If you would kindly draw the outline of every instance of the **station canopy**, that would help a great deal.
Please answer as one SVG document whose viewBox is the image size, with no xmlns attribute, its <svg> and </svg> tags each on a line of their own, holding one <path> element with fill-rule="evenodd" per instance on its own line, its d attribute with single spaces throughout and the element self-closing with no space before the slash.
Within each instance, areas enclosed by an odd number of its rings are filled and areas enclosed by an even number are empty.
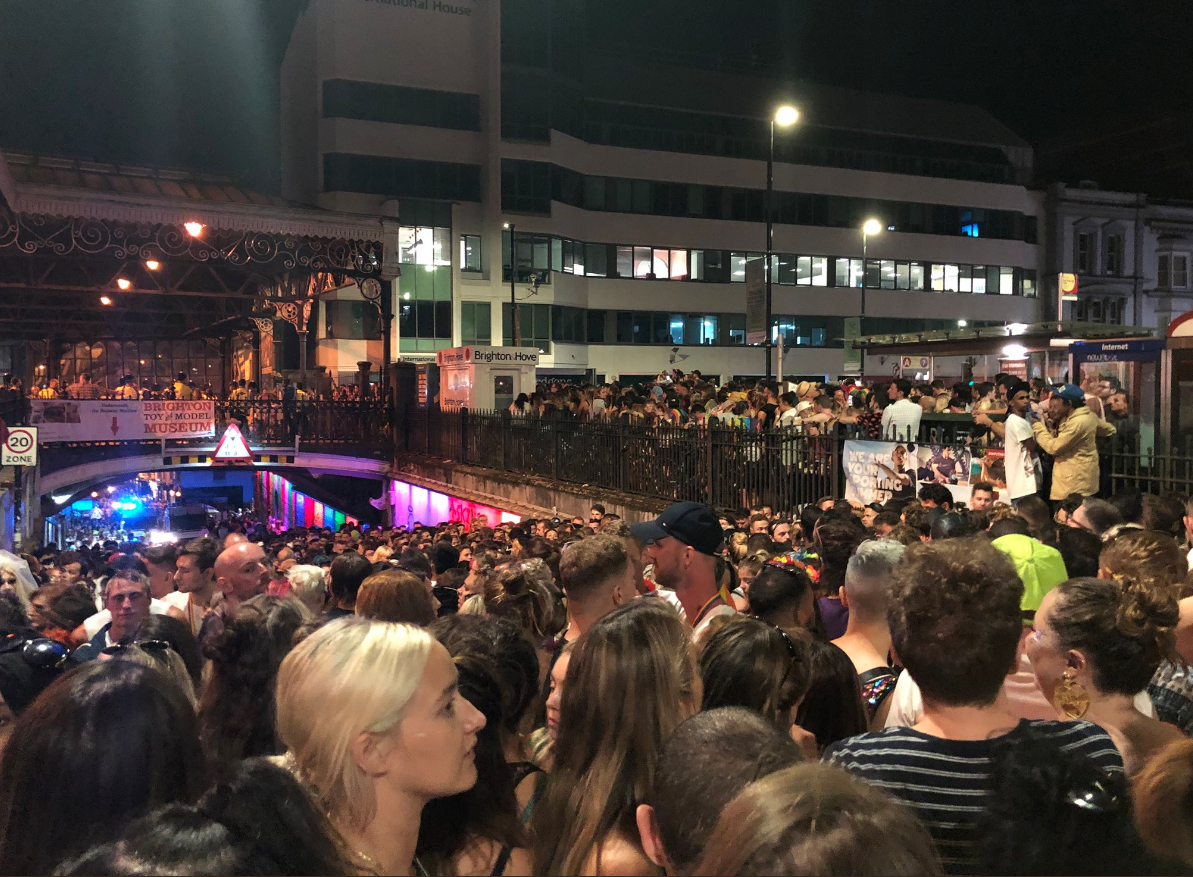
<svg viewBox="0 0 1193 877">
<path fill-rule="evenodd" d="M 32 340 L 73 341 L 103 338 L 142 339 L 219 336 L 252 326 L 253 319 L 300 319 L 310 314 L 310 302 L 320 293 L 355 282 L 367 296 L 380 300 L 381 280 L 398 275 L 396 219 L 336 213 L 292 204 L 235 186 L 228 178 L 207 174 L 0 151 L 0 337 L 8 341 Z"/>
</svg>

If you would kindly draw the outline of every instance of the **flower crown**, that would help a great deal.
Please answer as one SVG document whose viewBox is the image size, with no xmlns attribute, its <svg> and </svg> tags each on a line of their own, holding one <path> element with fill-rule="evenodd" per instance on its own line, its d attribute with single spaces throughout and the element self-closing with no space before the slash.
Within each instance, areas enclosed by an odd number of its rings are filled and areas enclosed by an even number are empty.
<svg viewBox="0 0 1193 877">
<path fill-rule="evenodd" d="M 802 550 L 785 553 L 777 556 L 766 562 L 765 566 L 790 571 L 800 570 L 807 575 L 815 585 L 819 583 L 820 571 L 813 563 L 819 560 L 819 556 L 814 552 Z"/>
</svg>

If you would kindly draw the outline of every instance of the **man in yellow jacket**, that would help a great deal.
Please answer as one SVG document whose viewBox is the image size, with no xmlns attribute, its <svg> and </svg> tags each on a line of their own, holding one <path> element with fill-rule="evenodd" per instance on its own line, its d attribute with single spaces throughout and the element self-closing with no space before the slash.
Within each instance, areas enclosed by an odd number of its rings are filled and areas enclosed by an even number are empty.
<svg viewBox="0 0 1193 877">
<path fill-rule="evenodd" d="M 1094 496 L 1099 490 L 1099 456 L 1096 444 L 1096 438 L 1115 435 L 1115 427 L 1098 418 L 1085 404 L 1085 394 L 1077 385 L 1067 384 L 1052 393 L 1048 403 L 1046 423 L 1033 422 L 1033 430 L 1038 448 L 1054 457 L 1051 494 L 1051 500 L 1061 500 L 1074 493 L 1084 496 Z"/>
</svg>

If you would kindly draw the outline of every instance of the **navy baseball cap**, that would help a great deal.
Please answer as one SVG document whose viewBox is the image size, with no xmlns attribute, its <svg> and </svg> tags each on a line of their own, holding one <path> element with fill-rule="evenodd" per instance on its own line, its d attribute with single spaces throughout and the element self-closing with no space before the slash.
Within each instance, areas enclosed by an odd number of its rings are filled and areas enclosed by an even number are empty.
<svg viewBox="0 0 1193 877">
<path fill-rule="evenodd" d="M 723 542 L 723 531 L 717 515 L 711 507 L 701 503 L 686 501 L 669 505 L 656 520 L 636 524 L 631 527 L 632 535 L 641 542 L 648 544 L 669 537 L 673 537 L 703 554 L 712 556 L 716 554 Z"/>
<path fill-rule="evenodd" d="M 1058 389 L 1054 390 L 1054 393 L 1063 399 L 1075 404 L 1084 402 L 1085 398 L 1085 393 L 1080 387 L 1073 384 L 1066 384 Z"/>
</svg>

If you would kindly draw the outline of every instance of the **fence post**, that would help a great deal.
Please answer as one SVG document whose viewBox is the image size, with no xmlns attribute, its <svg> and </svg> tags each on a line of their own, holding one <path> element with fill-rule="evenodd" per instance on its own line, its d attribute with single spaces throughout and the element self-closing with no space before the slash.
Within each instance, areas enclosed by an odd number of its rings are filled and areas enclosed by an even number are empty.
<svg viewBox="0 0 1193 877">
<path fill-rule="evenodd" d="M 700 439 L 703 443 L 703 464 L 706 483 L 705 494 L 706 504 L 715 508 L 714 496 L 715 496 L 713 479 L 714 473 L 714 462 L 713 433 L 711 427 L 704 426 L 699 428 Z"/>
<path fill-rule="evenodd" d="M 560 479 L 560 441 L 559 418 L 555 417 L 551 417 L 550 421 L 551 425 L 552 441 L 552 464 L 553 478 L 557 483 Z"/>
<path fill-rule="evenodd" d="M 617 417 L 617 448 L 618 486 L 621 491 L 627 492 L 628 474 L 628 468 L 626 464 L 628 453 L 626 442 L 626 433 L 625 422 L 623 418 Z"/>
<path fill-rule="evenodd" d="M 508 471 L 507 459 L 506 455 L 507 447 L 507 435 L 511 419 L 511 412 L 506 408 L 501 414 L 500 420 L 498 424 L 499 440 L 499 451 L 500 467 L 501 471 Z"/>
<path fill-rule="evenodd" d="M 840 481 L 842 473 L 841 462 L 843 458 L 843 448 L 845 440 L 845 433 L 835 426 L 832 441 L 828 444 L 832 451 L 829 455 L 831 495 L 835 498 L 842 498 Z"/>
<path fill-rule="evenodd" d="M 468 463 L 468 457 L 467 448 L 468 450 L 469 413 L 467 409 L 461 408 L 460 421 L 460 430 L 459 434 L 460 440 L 459 457 L 460 463 Z"/>
</svg>

